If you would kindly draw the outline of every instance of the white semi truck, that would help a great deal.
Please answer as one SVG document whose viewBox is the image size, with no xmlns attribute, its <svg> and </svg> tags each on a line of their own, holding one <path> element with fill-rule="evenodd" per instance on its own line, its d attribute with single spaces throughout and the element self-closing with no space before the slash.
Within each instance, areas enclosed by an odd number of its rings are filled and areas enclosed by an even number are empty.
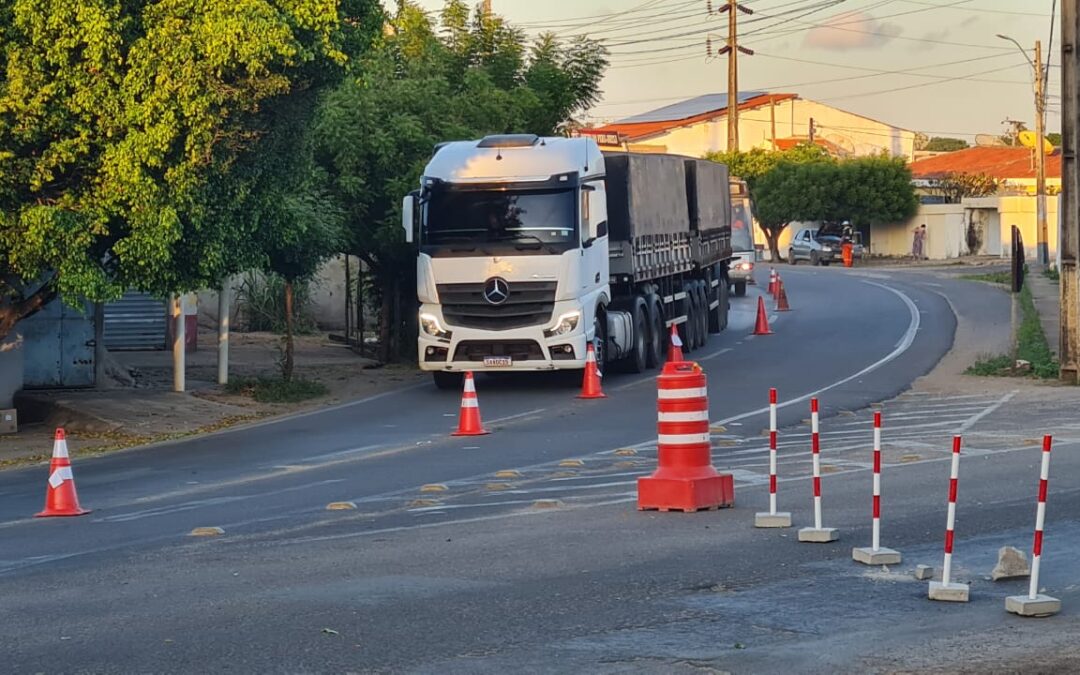
<svg viewBox="0 0 1080 675">
<path fill-rule="evenodd" d="M 676 324 L 685 350 L 692 351 L 726 327 L 729 302 L 728 263 L 731 259 L 731 208 L 728 171 L 722 164 L 670 155 L 602 153 L 593 139 L 506 135 L 438 145 L 424 172 L 420 187 L 403 200 L 403 220 L 407 241 L 417 243 L 418 347 L 420 369 L 431 372 L 439 388 L 459 387 L 464 371 L 523 371 L 583 369 L 590 342 L 601 369 L 613 365 L 636 373 L 663 363 L 671 326 Z"/>
</svg>

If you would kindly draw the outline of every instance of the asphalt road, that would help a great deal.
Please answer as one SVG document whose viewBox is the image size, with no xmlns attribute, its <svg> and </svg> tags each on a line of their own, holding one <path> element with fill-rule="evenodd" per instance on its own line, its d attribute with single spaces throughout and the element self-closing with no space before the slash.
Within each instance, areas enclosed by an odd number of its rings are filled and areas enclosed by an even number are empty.
<svg viewBox="0 0 1080 675">
<path fill-rule="evenodd" d="M 945 296 L 1007 319 L 1008 301 L 993 289 L 911 276 L 784 268 L 794 312 L 774 316 L 775 336 L 749 337 L 756 298 L 737 300 L 731 329 L 691 355 L 708 372 L 716 465 L 736 474 L 738 508 L 694 515 L 634 511 L 634 480 L 655 465 L 655 393 L 651 376 L 607 376 L 605 401 L 578 401 L 562 377 L 481 377 L 477 382 L 490 437 L 450 439 L 460 397 L 428 387 L 415 387 L 284 421 L 82 462 L 74 468 L 81 499 L 94 513 L 77 519 L 31 520 L 41 505 L 45 473 L 41 468 L 0 473 L 0 596 L 6 621 L 0 644 L 8 672 L 319 672 L 676 671 L 701 665 L 747 672 L 842 669 L 863 659 L 869 645 L 900 664 L 911 660 L 895 634 L 856 649 L 847 637 L 878 621 L 914 621 L 909 631 L 948 621 L 974 608 L 927 607 L 922 587 L 886 575 L 869 583 L 849 560 L 850 539 L 867 539 L 866 406 L 895 398 L 951 347 L 956 321 Z M 986 508 L 963 520 L 957 546 L 973 552 L 958 568 L 971 576 L 1004 539 L 1028 539 L 1030 454 L 1011 423 L 997 421 L 1014 397 L 986 394 L 959 399 L 900 398 L 887 408 L 895 430 L 896 494 L 886 544 L 931 559 L 940 547 L 945 439 L 955 430 L 985 434 L 971 467 L 972 501 Z M 828 519 L 844 529 L 845 542 L 817 547 L 794 544 L 794 531 L 755 531 L 748 523 L 764 503 L 763 410 L 769 386 L 779 387 L 788 455 L 783 460 L 784 485 L 809 505 L 806 456 L 799 457 L 808 396 L 820 396 L 827 426 Z M 1054 488 L 1061 513 L 1077 513 L 1078 490 Z M 1047 557 L 1047 584 L 1060 576 L 1064 546 Z M 226 534 L 207 540 L 186 536 L 196 526 L 222 526 Z M 355 511 L 326 512 L 333 501 L 352 501 Z"/>
</svg>

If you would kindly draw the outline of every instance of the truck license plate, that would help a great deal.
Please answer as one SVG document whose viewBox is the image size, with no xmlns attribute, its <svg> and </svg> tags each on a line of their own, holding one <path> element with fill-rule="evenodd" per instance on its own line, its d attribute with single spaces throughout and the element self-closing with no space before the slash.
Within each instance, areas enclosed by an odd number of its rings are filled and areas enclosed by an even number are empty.
<svg viewBox="0 0 1080 675">
<path fill-rule="evenodd" d="M 512 358 L 508 356 L 490 356 L 484 358 L 483 362 L 485 367 L 507 367 L 512 366 Z"/>
</svg>

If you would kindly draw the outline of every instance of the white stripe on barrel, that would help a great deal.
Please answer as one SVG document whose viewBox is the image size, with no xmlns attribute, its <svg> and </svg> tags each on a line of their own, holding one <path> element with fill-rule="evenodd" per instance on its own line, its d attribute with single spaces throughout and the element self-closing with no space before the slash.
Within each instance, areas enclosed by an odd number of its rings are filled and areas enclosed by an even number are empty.
<svg viewBox="0 0 1080 675">
<path fill-rule="evenodd" d="M 707 422 L 709 418 L 708 410 L 704 409 L 699 411 L 679 412 L 658 412 L 658 422 L 662 423 L 667 422 Z"/>
<path fill-rule="evenodd" d="M 707 388 L 685 388 L 683 389 L 658 389 L 658 398 L 661 400 L 679 400 L 699 398 L 707 398 Z"/>
</svg>

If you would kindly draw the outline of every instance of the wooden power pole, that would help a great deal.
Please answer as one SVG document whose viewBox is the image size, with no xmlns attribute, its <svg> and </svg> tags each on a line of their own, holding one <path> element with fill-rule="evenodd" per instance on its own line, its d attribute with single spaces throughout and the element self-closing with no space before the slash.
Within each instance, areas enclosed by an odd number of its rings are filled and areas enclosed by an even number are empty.
<svg viewBox="0 0 1080 675">
<path fill-rule="evenodd" d="M 728 55 L 728 91 L 727 102 L 728 136 L 727 148 L 729 152 L 740 150 L 739 137 L 738 64 L 738 52 L 748 55 L 753 55 L 753 50 L 738 45 L 737 18 L 739 12 L 750 15 L 754 11 L 733 0 L 726 0 L 726 4 L 720 8 L 719 13 L 728 13 L 728 34 L 727 43 L 719 53 Z"/>
<path fill-rule="evenodd" d="M 1080 0 L 1065 0 L 1061 3 L 1062 121 L 1062 198 L 1058 208 L 1062 210 L 1060 289 L 1060 340 L 1059 351 L 1061 380 L 1080 385 L 1080 277 L 1078 273 L 1078 260 L 1080 256 L 1080 174 L 1077 163 L 1080 152 L 1080 92 L 1077 81 L 1080 76 L 1080 57 L 1078 39 L 1080 32 Z"/>
</svg>

